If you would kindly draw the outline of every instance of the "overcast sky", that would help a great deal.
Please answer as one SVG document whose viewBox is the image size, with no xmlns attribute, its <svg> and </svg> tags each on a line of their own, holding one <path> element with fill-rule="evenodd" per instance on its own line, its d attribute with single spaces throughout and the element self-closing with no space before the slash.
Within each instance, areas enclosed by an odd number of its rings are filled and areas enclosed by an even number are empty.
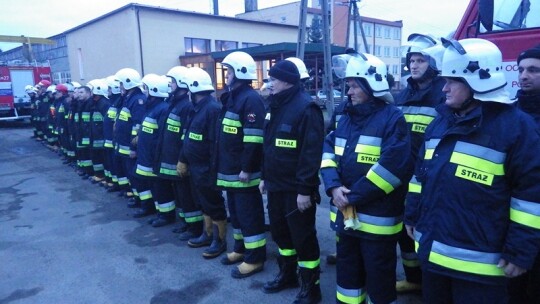
<svg viewBox="0 0 540 304">
<path fill-rule="evenodd" d="M 207 13 L 212 13 L 212 0 L 105 0 L 100 1 L 78 0 L 0 0 L 2 4 L 0 10 L 0 35 L 40 37 L 44 38 L 56 35 L 132 2 L 155 6 Z M 412 32 L 428 33 L 438 36 L 447 36 L 452 30 L 456 28 L 470 0 L 360 0 L 358 4 L 362 16 L 377 18 L 392 21 L 403 20 L 403 40 L 406 41 L 407 36 Z M 221 15 L 231 16 L 244 12 L 244 0 L 219 0 L 220 4 L 219 11 Z M 298 1 L 290 0 L 258 0 L 259 9 L 271 6 Z M 7 50 L 21 45 L 16 43 L 0 43 L 0 49 Z"/>
</svg>

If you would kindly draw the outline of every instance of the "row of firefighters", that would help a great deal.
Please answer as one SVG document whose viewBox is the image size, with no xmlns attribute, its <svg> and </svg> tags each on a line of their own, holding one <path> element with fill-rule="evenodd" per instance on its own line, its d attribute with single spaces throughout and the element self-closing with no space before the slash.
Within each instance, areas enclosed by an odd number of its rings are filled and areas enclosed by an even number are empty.
<svg viewBox="0 0 540 304">
<path fill-rule="evenodd" d="M 267 294 L 302 285 L 293 303 L 319 303 L 322 299 L 320 284 L 320 253 L 315 224 L 316 204 L 320 203 L 319 186 L 321 177 L 330 203 L 331 226 L 336 232 L 336 255 L 328 257 L 336 263 L 337 286 L 335 296 L 337 303 L 397 303 L 397 292 L 421 290 L 425 303 L 540 303 L 540 254 L 540 48 L 525 50 L 518 59 L 521 89 L 515 103 L 505 90 L 501 51 L 493 43 L 480 39 L 449 40 L 413 33 L 403 49 L 411 75 L 406 88 L 394 97 L 389 92 L 386 65 L 377 57 L 352 50 L 332 58 L 334 74 L 346 82 L 348 101 L 340 104 L 325 131 L 323 113 L 303 89 L 303 81 L 309 76 L 302 60 L 293 57 L 276 63 L 269 71 L 269 96 L 266 103 L 250 85 L 257 77 L 255 60 L 245 52 L 235 51 L 226 56 L 221 64 L 226 68 L 227 91 L 217 101 L 209 74 L 200 68 L 175 66 L 165 75 L 149 74 L 143 77 L 128 67 L 105 79 L 93 80 L 83 86 L 73 83 L 50 85 L 44 80 L 28 91 L 35 103 L 35 136 L 53 148 L 58 147 L 68 163 L 75 162 L 80 174 L 115 191 L 134 194 L 128 206 L 138 208 L 135 218 L 158 213 L 150 222 L 156 227 L 175 222 L 177 214 L 183 224 L 179 238 L 193 248 L 204 247 L 203 258 L 215 258 L 227 251 L 225 194 L 234 239 L 232 248 L 220 261 L 226 265 L 239 264 L 231 271 L 232 278 L 245 278 L 263 270 L 266 257 L 266 237 L 262 194 L 267 194 L 270 233 L 279 250 L 279 274 L 262 287 Z M 396 282 L 397 243 L 407 279 Z"/>
</svg>

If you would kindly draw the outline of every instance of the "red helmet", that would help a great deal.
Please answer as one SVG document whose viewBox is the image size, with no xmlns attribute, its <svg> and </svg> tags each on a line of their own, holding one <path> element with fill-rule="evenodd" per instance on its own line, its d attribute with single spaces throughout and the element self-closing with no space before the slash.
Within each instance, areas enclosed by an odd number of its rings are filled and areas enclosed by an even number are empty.
<svg viewBox="0 0 540 304">
<path fill-rule="evenodd" d="M 56 88 L 55 88 L 57 92 L 62 92 L 60 93 L 67 94 L 68 92 L 68 87 L 66 85 L 62 84 L 60 84 L 56 85 Z"/>
<path fill-rule="evenodd" d="M 46 88 L 50 86 L 51 84 L 51 82 L 47 80 L 42 80 L 37 84 L 39 85 Z"/>
</svg>

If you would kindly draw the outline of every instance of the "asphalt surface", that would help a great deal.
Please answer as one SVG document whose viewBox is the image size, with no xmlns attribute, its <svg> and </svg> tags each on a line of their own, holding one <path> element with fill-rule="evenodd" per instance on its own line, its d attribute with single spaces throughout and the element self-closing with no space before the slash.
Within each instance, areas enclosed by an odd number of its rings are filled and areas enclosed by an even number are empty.
<svg viewBox="0 0 540 304">
<path fill-rule="evenodd" d="M 146 218 L 136 220 L 132 216 L 133 210 L 126 207 L 127 201 L 114 193 L 108 193 L 102 188 L 80 178 L 71 167 L 63 165 L 59 156 L 31 138 L 31 130 L 27 123 L 0 123 L 0 304 L 17 303 L 291 303 L 299 289 L 292 289 L 269 295 L 262 293 L 263 283 L 274 278 L 277 271 L 276 259 L 277 249 L 268 232 L 268 258 L 263 272 L 241 280 L 230 278 L 230 271 L 234 266 L 222 266 L 218 259 L 206 260 L 201 257 L 202 249 L 193 249 L 177 239 L 177 235 L 171 232 L 173 226 L 154 228 L 149 225 Z M 317 212 L 318 236 L 321 248 L 321 286 L 324 303 L 335 303 L 335 266 L 325 264 L 325 256 L 335 251 L 335 235 L 329 228 L 329 209 L 324 199 Z M 421 303 L 418 295 L 399 296 L 399 303 Z M 232 229 L 228 229 L 229 248 L 232 248 Z M 402 269 L 398 265 L 398 278 L 403 277 Z"/>
</svg>

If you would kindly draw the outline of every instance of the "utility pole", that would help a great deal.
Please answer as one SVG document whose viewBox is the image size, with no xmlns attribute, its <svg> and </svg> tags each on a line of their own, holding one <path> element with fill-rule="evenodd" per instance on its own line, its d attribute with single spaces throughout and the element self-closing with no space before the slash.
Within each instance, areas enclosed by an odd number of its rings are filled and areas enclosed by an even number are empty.
<svg viewBox="0 0 540 304">
<path fill-rule="evenodd" d="M 327 109 L 329 117 L 332 117 L 334 110 L 333 82 L 331 62 L 331 52 L 330 29 L 330 24 L 328 0 L 321 1 L 322 7 L 322 11 L 323 35 L 324 57 L 324 70 L 323 85 L 323 89 L 326 93 L 327 99 Z"/>
<path fill-rule="evenodd" d="M 298 35 L 298 39 L 296 53 L 296 57 L 302 60 L 304 60 L 305 47 L 306 33 L 307 13 L 307 0 L 301 0 L 300 5 L 299 26 Z"/>
<path fill-rule="evenodd" d="M 353 17 L 354 23 L 354 49 L 357 51 L 361 51 L 358 49 L 357 32 L 357 28 L 359 27 L 363 41 L 364 47 L 366 53 L 370 53 L 370 51 L 367 42 L 362 24 L 361 17 L 357 6 L 357 2 L 362 0 L 350 0 L 351 9 Z"/>
</svg>

